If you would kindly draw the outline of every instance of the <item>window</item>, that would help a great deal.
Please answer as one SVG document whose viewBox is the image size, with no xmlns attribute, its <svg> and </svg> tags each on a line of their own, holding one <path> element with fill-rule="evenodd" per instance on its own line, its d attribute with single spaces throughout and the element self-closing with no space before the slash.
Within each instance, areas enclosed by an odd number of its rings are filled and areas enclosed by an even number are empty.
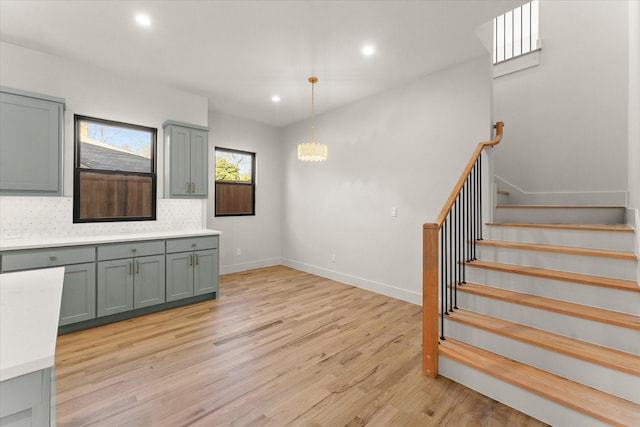
<svg viewBox="0 0 640 427">
<path fill-rule="evenodd" d="M 230 216 L 255 215 L 255 153 L 215 147 L 215 216 Z"/>
<path fill-rule="evenodd" d="M 538 0 L 533 0 L 494 19 L 494 42 L 493 63 L 495 64 L 538 50 Z"/>
<path fill-rule="evenodd" d="M 86 222 L 149 220 L 156 220 L 156 155 L 157 129 L 78 115 L 74 115 L 75 133 L 74 172 L 74 194 L 73 223 Z"/>
</svg>

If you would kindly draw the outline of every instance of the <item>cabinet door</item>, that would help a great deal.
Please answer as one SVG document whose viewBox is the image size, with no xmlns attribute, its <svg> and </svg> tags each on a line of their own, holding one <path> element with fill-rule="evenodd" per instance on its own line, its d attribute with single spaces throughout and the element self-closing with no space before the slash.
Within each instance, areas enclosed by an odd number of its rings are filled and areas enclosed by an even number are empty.
<svg viewBox="0 0 640 427">
<path fill-rule="evenodd" d="M 96 274 L 95 263 L 66 266 L 65 269 L 59 325 L 61 326 L 81 321 L 89 320 L 95 318 L 96 314 Z"/>
<path fill-rule="evenodd" d="M 157 255 L 155 256 L 140 257 L 134 259 L 135 266 L 134 285 L 134 308 L 149 306 L 165 302 L 165 255 Z"/>
<path fill-rule="evenodd" d="M 193 267 L 194 257 L 192 252 L 186 252 L 182 253 L 166 254 L 166 302 L 193 296 Z"/>
<path fill-rule="evenodd" d="M 191 176 L 190 172 L 191 154 L 190 129 L 171 125 L 170 130 L 170 190 L 172 196 L 189 196 L 191 193 Z"/>
<path fill-rule="evenodd" d="M 198 197 L 206 197 L 208 193 L 208 132 L 192 129 L 191 131 L 191 152 L 190 157 L 192 190 L 190 195 Z"/>
<path fill-rule="evenodd" d="M 197 251 L 194 254 L 194 295 L 198 295 L 216 292 L 218 291 L 218 253 L 217 249 Z"/>
<path fill-rule="evenodd" d="M 97 317 L 133 310 L 133 272 L 134 270 L 133 259 L 126 259 L 124 260 L 115 260 L 98 262 L 97 304 Z"/>
<path fill-rule="evenodd" d="M 32 194 L 55 195 L 61 194 L 61 164 L 63 105 L 52 101 L 3 92 L 0 95 L 0 163 L 0 193 L 9 194 Z"/>
</svg>

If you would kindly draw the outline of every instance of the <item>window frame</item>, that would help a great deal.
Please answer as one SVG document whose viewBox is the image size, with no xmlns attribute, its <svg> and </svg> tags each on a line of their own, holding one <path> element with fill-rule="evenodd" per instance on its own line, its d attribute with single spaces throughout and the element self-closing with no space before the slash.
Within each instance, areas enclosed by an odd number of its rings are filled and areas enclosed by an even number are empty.
<svg viewBox="0 0 640 427">
<path fill-rule="evenodd" d="M 255 195 L 256 185 L 256 153 L 247 151 L 215 146 L 214 149 L 214 168 L 213 172 L 214 182 L 214 216 L 217 217 L 254 216 L 256 211 L 256 199 Z M 217 152 L 219 151 L 233 153 L 249 156 L 251 157 L 251 182 L 247 182 L 226 180 L 218 180 L 216 176 L 216 166 Z M 251 210 L 246 212 L 218 213 L 218 184 L 229 186 L 251 186 Z"/>
<path fill-rule="evenodd" d="M 157 128 L 150 127 L 100 118 L 74 114 L 74 170 L 73 193 L 73 223 L 113 222 L 134 221 L 156 221 L 157 215 Z M 81 168 L 81 122 L 87 122 L 150 133 L 151 139 L 151 147 L 150 172 L 142 172 L 104 169 Z M 147 177 L 151 179 L 150 203 L 151 209 L 150 215 L 128 216 L 84 217 L 80 216 L 82 204 L 80 186 L 82 173 L 102 175 L 106 176 Z"/>
</svg>

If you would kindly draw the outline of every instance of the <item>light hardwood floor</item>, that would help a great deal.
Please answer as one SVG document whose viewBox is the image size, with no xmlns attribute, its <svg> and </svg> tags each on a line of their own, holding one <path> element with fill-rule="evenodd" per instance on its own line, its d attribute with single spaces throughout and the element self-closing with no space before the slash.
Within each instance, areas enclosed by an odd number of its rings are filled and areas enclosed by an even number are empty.
<svg viewBox="0 0 640 427">
<path fill-rule="evenodd" d="M 442 377 L 430 378 L 421 374 L 421 307 L 281 266 L 221 276 L 219 299 L 162 312 L 58 337 L 56 361 L 57 415 L 58 426 L 286 426 L 543 426 L 540 422 Z"/>
</svg>

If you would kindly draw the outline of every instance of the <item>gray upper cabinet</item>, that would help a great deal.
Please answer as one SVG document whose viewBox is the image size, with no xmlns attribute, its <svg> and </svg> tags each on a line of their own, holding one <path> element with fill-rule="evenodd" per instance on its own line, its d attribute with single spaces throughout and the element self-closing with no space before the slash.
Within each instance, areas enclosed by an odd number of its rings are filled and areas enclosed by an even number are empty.
<svg viewBox="0 0 640 427">
<path fill-rule="evenodd" d="M 0 87 L 0 195 L 62 195 L 62 165 L 64 114 L 64 99 L 12 89 Z"/>
<path fill-rule="evenodd" d="M 206 198 L 208 194 L 208 128 L 174 121 L 167 121 L 163 124 L 164 134 L 164 174 L 165 198 Z"/>
</svg>

